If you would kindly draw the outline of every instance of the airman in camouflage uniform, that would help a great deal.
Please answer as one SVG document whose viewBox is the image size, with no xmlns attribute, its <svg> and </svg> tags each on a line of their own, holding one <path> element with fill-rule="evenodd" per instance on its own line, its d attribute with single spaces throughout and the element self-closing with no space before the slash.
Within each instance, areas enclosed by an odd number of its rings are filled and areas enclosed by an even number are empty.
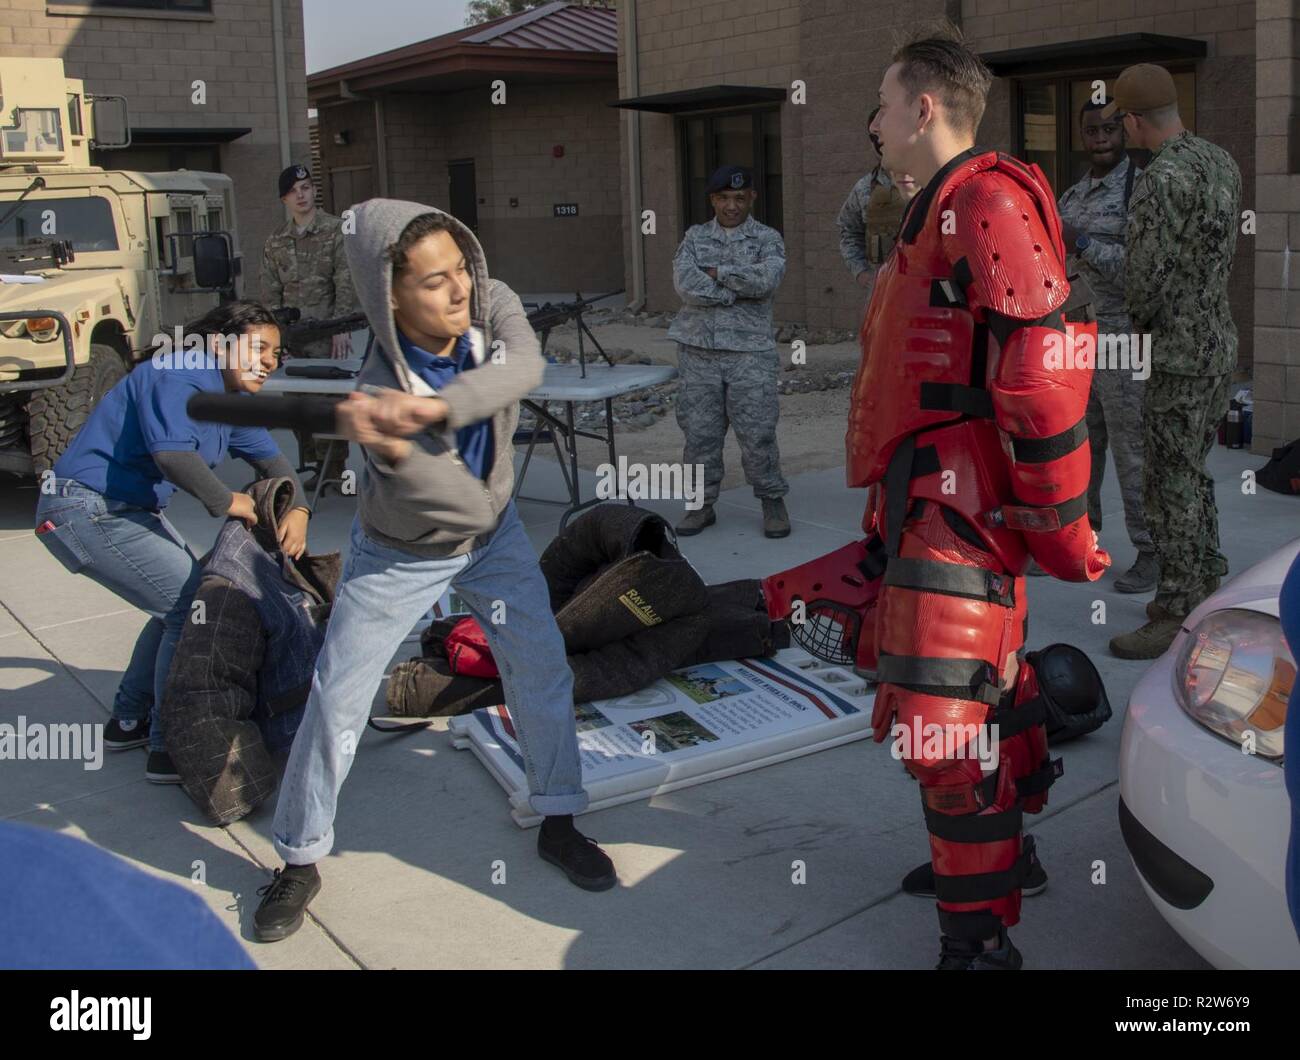
<svg viewBox="0 0 1300 1060">
<path fill-rule="evenodd" d="M 1124 302 L 1125 238 L 1128 204 L 1139 170 L 1125 153 L 1123 128 L 1118 117 L 1105 121 L 1099 116 L 1104 104 L 1088 103 L 1080 111 L 1081 136 L 1091 158 L 1091 170 L 1060 197 L 1059 206 L 1070 256 L 1071 273 L 1077 270 L 1092 290 L 1099 335 L 1128 336 L 1133 332 Z M 1142 416 L 1144 378 L 1135 378 L 1133 368 L 1097 364 L 1086 413 L 1092 463 L 1087 510 L 1094 530 L 1102 530 L 1101 491 L 1108 447 L 1112 449 L 1120 484 L 1127 532 L 1139 555 L 1132 568 L 1114 582 L 1120 592 L 1145 592 L 1155 587 L 1158 569 L 1151 537 L 1145 522 L 1143 469 L 1145 444 Z"/>
<path fill-rule="evenodd" d="M 266 240 L 261 265 L 262 300 L 272 308 L 286 306 L 298 309 L 302 319 L 330 319 L 356 313 L 356 299 L 345 255 L 341 219 L 316 208 L 314 187 L 306 166 L 290 166 L 279 175 L 280 200 L 290 209 L 291 217 Z M 349 356 L 346 334 L 317 340 L 290 351 L 292 355 L 311 357 Z M 318 442 L 309 435 L 298 433 L 301 465 L 317 463 L 326 455 L 327 443 Z M 347 456 L 347 445 L 335 442 L 326 479 L 340 478 Z M 314 478 L 304 484 L 307 490 L 314 489 Z"/>
<path fill-rule="evenodd" d="M 841 258 L 860 286 L 869 286 L 869 280 L 891 251 L 900 228 L 906 200 L 886 171 L 879 165 L 856 182 L 841 208 L 837 220 Z"/>
<path fill-rule="evenodd" d="M 901 174 L 898 182 L 878 163 L 871 172 L 857 181 L 841 208 L 837 221 L 842 259 L 859 286 L 869 291 L 873 284 L 875 273 L 888 256 L 896 240 L 906 205 L 918 190 L 915 182 L 909 175 Z M 870 128 L 880 110 L 877 106 L 868 118 L 868 136 L 878 158 L 881 154 L 880 140 Z"/>
<path fill-rule="evenodd" d="M 262 300 L 271 307 L 290 306 L 299 310 L 303 319 L 330 319 L 356 313 L 356 300 L 345 256 L 341 219 L 316 208 L 304 227 L 291 217 L 266 240 L 261 267 Z M 294 351 L 298 356 L 331 357 L 333 344 L 330 338 L 324 338 Z"/>
<path fill-rule="evenodd" d="M 773 299 L 785 272 L 785 250 L 781 234 L 749 216 L 754 197 L 749 172 L 739 167 L 724 167 L 715 172 L 708 186 L 716 218 L 689 229 L 674 258 L 673 283 L 683 303 L 668 333 L 679 342 L 677 420 L 685 435 L 684 464 L 704 466 L 704 507 L 688 514 L 677 529 L 684 535 L 696 534 L 717 520 L 713 509 L 723 476 L 723 447 L 728 424 L 733 428 L 742 453 L 744 475 L 763 505 L 765 535 L 784 538 L 791 530 L 782 498 L 789 490 L 780 470 L 777 440 L 779 359 L 773 334 Z"/>
<path fill-rule="evenodd" d="M 1228 404 L 1230 379 L 1237 357 L 1237 331 L 1230 312 L 1227 285 L 1238 233 L 1241 181 L 1238 166 L 1224 150 L 1186 131 L 1178 118 L 1173 79 L 1160 67 L 1145 64 L 1126 70 L 1117 83 L 1111 110 L 1123 111 L 1130 142 L 1155 152 L 1132 195 L 1127 234 L 1126 305 L 1135 329 L 1152 333 L 1152 372 L 1145 389 L 1146 474 L 1145 493 L 1147 522 L 1158 554 L 1161 575 L 1155 599 L 1148 607 L 1149 625 L 1111 641 L 1111 651 L 1124 658 L 1155 658 L 1170 646 L 1185 616 L 1216 587 L 1229 568 L 1220 548 L 1213 479 L 1204 464 Z"/>
</svg>

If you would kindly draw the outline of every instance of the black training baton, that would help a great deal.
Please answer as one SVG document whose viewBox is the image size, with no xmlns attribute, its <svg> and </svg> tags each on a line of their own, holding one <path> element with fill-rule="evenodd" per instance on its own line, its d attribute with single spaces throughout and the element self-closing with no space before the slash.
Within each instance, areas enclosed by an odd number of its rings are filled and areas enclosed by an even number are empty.
<svg viewBox="0 0 1300 1060">
<path fill-rule="evenodd" d="M 335 397 L 303 395 L 273 395 L 257 396 L 217 393 L 197 393 L 187 401 L 187 412 L 193 420 L 231 425 L 293 430 L 311 434 L 336 434 L 336 410 L 341 401 Z"/>
</svg>

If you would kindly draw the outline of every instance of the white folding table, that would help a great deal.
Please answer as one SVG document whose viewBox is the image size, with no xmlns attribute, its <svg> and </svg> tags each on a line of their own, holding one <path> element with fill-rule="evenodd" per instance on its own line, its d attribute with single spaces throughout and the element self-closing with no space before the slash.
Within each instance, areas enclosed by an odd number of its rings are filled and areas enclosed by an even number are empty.
<svg viewBox="0 0 1300 1060">
<path fill-rule="evenodd" d="M 668 381 L 676 375 L 676 369 L 670 365 L 587 364 L 584 371 L 580 365 L 547 364 L 542 383 L 531 391 L 521 403 L 563 436 L 566 452 L 562 453 L 555 433 L 551 437 L 569 495 L 567 507 L 561 518 L 560 530 L 574 514 L 601 502 L 601 497 L 581 501 L 578 465 L 577 438 L 584 437 L 606 442 L 611 466 L 617 466 L 612 404 L 614 398 Z M 576 426 L 575 405 L 603 401 L 605 409 L 605 434 L 579 430 Z M 514 497 L 521 498 L 522 487 L 538 438 L 535 426 L 515 486 Z M 566 408 L 563 420 L 552 414 L 546 406 L 550 402 L 562 403 Z M 537 503 L 562 505 L 566 502 L 533 497 L 522 497 Z"/>
</svg>

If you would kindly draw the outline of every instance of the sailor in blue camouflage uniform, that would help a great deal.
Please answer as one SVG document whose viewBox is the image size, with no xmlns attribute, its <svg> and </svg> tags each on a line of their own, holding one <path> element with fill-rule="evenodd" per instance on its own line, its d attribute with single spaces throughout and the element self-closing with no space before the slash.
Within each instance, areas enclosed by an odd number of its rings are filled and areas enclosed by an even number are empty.
<svg viewBox="0 0 1300 1060">
<path fill-rule="evenodd" d="M 1071 273 L 1078 272 L 1091 288 L 1099 335 L 1125 338 L 1118 348 L 1131 350 L 1131 324 L 1125 307 L 1124 272 L 1128 204 L 1140 170 L 1126 153 L 1122 121 L 1117 117 L 1101 118 L 1105 103 L 1087 102 L 1079 113 L 1081 138 L 1090 160 L 1090 170 L 1060 197 L 1059 204 Z M 1126 529 L 1137 554 L 1135 564 L 1113 584 L 1117 592 L 1136 593 L 1154 590 L 1158 571 L 1154 547 L 1145 521 L 1143 472 L 1145 444 L 1142 414 L 1145 368 L 1137 371 L 1130 356 L 1127 364 L 1098 364 L 1092 381 L 1086 417 L 1092 461 L 1087 508 L 1093 530 L 1102 531 L 1101 488 L 1105 473 L 1107 448 L 1113 452 L 1123 505 Z"/>
<path fill-rule="evenodd" d="M 750 171 L 739 166 L 723 166 L 711 176 L 707 189 L 715 218 L 689 229 L 672 263 L 674 286 L 683 303 L 668 333 L 679 345 L 677 419 L 685 435 L 684 464 L 704 466 L 703 508 L 688 512 L 676 530 L 683 535 L 696 534 L 717 521 L 714 509 L 723 476 L 723 446 L 729 424 L 740 446 L 746 480 L 762 503 L 764 535 L 784 538 L 791 530 L 783 498 L 789 487 L 780 470 L 777 440 L 779 359 L 773 333 L 773 300 L 787 265 L 782 235 L 750 216 L 755 198 Z"/>
<path fill-rule="evenodd" d="M 1147 605 L 1148 624 L 1111 640 L 1111 651 L 1123 659 L 1152 659 L 1168 650 L 1189 612 L 1216 588 L 1229 567 L 1221 549 L 1213 480 L 1204 465 L 1226 410 L 1239 341 L 1229 305 L 1227 285 L 1240 224 L 1241 175 L 1235 161 L 1221 148 L 1188 132 L 1180 121 L 1174 80 L 1162 67 L 1142 63 L 1121 73 L 1104 118 L 1122 112 L 1129 143 L 1154 152 L 1132 195 L 1127 231 L 1126 306 L 1135 329 L 1152 335 L 1152 371 L 1144 390 L 1146 520 L 1161 568 L 1155 599 Z"/>
</svg>

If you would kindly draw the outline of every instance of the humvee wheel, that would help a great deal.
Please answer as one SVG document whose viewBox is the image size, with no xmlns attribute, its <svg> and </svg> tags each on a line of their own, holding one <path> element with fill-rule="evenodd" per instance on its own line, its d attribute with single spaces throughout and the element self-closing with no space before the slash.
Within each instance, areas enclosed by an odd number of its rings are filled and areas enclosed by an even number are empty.
<svg viewBox="0 0 1300 1060">
<path fill-rule="evenodd" d="M 35 391 L 28 403 L 28 431 L 34 472 L 39 475 L 53 466 L 87 418 L 92 408 L 127 372 L 120 354 L 112 347 L 104 344 L 92 344 L 90 358 L 87 363 L 76 368 L 71 378 L 64 384 Z"/>
</svg>

